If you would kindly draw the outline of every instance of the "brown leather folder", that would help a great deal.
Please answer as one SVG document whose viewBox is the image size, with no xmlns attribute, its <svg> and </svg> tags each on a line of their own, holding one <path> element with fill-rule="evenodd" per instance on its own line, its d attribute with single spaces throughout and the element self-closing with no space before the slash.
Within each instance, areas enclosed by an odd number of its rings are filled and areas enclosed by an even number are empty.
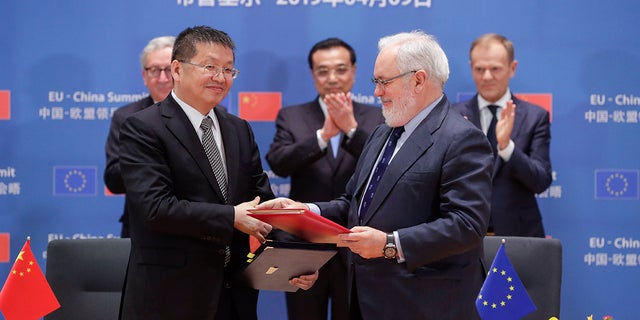
<svg viewBox="0 0 640 320">
<path fill-rule="evenodd" d="M 350 230 L 322 216 L 305 209 L 249 209 L 249 215 L 255 218 L 270 224 L 274 227 L 285 231 L 308 241 L 318 243 L 337 243 L 338 234 L 351 232 Z"/>
<path fill-rule="evenodd" d="M 336 245 L 328 244 L 289 242 L 267 241 L 258 248 L 255 253 L 249 253 L 247 261 L 247 266 L 241 272 L 239 276 L 241 282 L 255 289 L 264 290 L 296 292 L 299 288 L 293 285 L 289 284 L 289 280 L 300 275 L 311 274 L 319 269 L 332 257 L 337 253 Z"/>
</svg>

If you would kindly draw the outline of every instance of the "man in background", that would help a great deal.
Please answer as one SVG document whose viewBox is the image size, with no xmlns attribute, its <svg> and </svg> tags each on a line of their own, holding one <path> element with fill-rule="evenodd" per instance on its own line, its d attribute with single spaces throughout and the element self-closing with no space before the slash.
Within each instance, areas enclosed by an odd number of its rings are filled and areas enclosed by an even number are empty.
<svg viewBox="0 0 640 320">
<path fill-rule="evenodd" d="M 170 68 L 172 51 L 175 37 L 171 36 L 162 36 L 151 39 L 143 50 L 140 59 L 142 69 L 141 73 L 145 85 L 149 91 L 149 96 L 119 108 L 114 112 L 105 148 L 106 150 L 106 165 L 104 173 L 104 181 L 108 189 L 115 194 L 124 194 L 126 192 L 120 170 L 119 157 L 119 133 L 121 125 L 128 116 L 166 98 L 173 87 L 173 82 Z M 123 213 L 119 220 L 122 224 L 121 237 L 128 238 L 130 233 L 127 208 L 126 204 L 127 200 L 125 195 L 125 204 Z"/>
<path fill-rule="evenodd" d="M 377 125 L 384 122 L 380 108 L 352 101 L 351 90 L 355 81 L 356 69 L 356 55 L 354 50 L 349 44 L 338 38 L 328 38 L 317 43 L 312 47 L 308 55 L 309 67 L 318 95 L 314 100 L 303 104 L 286 107 L 279 111 L 276 121 L 277 133 L 265 157 L 274 173 L 282 177 L 291 176 L 290 198 L 305 202 L 317 200 L 327 201 L 337 197 L 344 193 L 346 184 L 355 169 L 355 165 L 367 138 Z M 312 288 L 306 291 L 286 292 L 288 320 L 327 320 L 329 300 L 332 319 L 337 320 L 349 318 L 346 273 L 346 262 L 342 254 L 337 254 L 320 269 L 319 279 Z M 287 236 L 275 236 L 280 240 L 293 240 Z"/>
<path fill-rule="evenodd" d="M 494 149 L 495 165 L 493 172 L 493 189 L 491 203 L 491 218 L 488 233 L 503 236 L 545 237 L 542 219 L 535 195 L 547 189 L 552 181 L 552 172 L 550 158 L 550 120 L 549 113 L 541 107 L 516 98 L 509 89 L 509 81 L 515 74 L 517 63 L 512 42 L 502 35 L 494 34 L 485 34 L 476 39 L 472 44 L 470 50 L 470 67 L 478 93 L 471 100 L 454 105 L 454 108 L 479 128 L 483 130 Z"/>
</svg>

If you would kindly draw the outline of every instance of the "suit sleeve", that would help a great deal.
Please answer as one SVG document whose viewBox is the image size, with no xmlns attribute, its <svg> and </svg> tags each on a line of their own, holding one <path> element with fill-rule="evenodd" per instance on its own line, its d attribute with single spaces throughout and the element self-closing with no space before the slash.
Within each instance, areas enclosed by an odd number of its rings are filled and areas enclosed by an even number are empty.
<svg viewBox="0 0 640 320">
<path fill-rule="evenodd" d="M 550 139 L 551 141 L 549 113 L 541 110 L 537 113 L 528 115 L 534 118 L 534 123 L 532 127 L 525 129 L 527 132 L 520 133 L 525 135 L 527 142 L 523 142 L 524 146 L 519 146 L 520 140 L 516 141 L 516 147 L 509 161 L 505 163 L 503 169 L 508 176 L 524 185 L 533 193 L 540 193 L 547 189 L 552 181 L 552 173 L 550 157 Z M 537 111 L 538 107 L 532 106 Z"/>
<path fill-rule="evenodd" d="M 119 158 L 119 133 L 121 125 L 124 119 L 120 112 L 115 112 L 110 125 L 110 129 L 105 147 L 106 155 L 106 165 L 104 173 L 104 180 L 105 184 L 109 189 L 112 192 L 116 194 L 121 194 L 126 192 L 120 169 Z"/>
</svg>

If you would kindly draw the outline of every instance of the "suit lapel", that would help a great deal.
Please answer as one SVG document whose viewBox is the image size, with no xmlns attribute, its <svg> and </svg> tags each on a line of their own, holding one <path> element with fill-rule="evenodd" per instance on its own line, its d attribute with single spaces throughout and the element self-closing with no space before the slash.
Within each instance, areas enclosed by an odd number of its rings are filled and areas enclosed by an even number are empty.
<svg viewBox="0 0 640 320">
<path fill-rule="evenodd" d="M 478 98 L 477 93 L 471 100 L 470 99 L 466 105 L 465 103 L 466 110 L 462 113 L 463 117 L 464 117 L 473 123 L 477 128 L 481 129 L 480 112 L 478 102 Z"/>
<path fill-rule="evenodd" d="M 523 105 L 523 101 L 518 99 L 512 95 L 512 100 L 516 106 L 516 112 L 513 130 L 511 136 L 511 138 L 514 142 L 522 132 L 523 128 L 525 128 L 524 123 L 526 119 L 527 115 L 526 110 L 523 106 L 522 108 L 517 107 Z"/>
<path fill-rule="evenodd" d="M 235 173 L 239 171 L 239 167 L 240 151 L 241 146 L 238 137 L 237 129 L 228 118 L 229 114 L 224 109 L 216 107 L 214 111 L 218 119 L 219 124 L 225 151 L 225 160 L 227 171 L 227 177 L 228 189 L 227 191 L 229 203 L 236 203 L 231 200 L 236 199 L 236 194 L 234 191 L 236 187 L 236 182 L 234 179 L 230 179 L 231 176 L 237 176 Z M 219 187 L 215 190 L 219 191 Z"/>
<path fill-rule="evenodd" d="M 170 94 L 160 105 L 163 118 L 168 129 L 184 147 L 194 160 L 196 164 L 208 181 L 211 187 L 220 199 L 224 199 L 212 169 L 201 142 L 193 128 L 193 126 L 184 112 Z"/>
<path fill-rule="evenodd" d="M 363 190 L 370 176 L 371 175 L 377 159 L 391 131 L 391 127 L 385 124 L 386 125 L 381 125 L 374 130 L 369 144 L 372 147 L 365 146 L 365 149 L 361 155 L 362 167 L 365 170 L 359 174 L 356 184 L 356 195 L 359 201 L 361 199 Z M 372 206 L 370 205 L 368 212 L 371 213 Z"/>
<path fill-rule="evenodd" d="M 445 95 L 440 102 L 431 112 L 416 128 L 393 158 L 385 172 L 369 207 L 367 216 L 363 222 L 366 225 L 370 219 L 376 215 L 379 208 L 402 176 L 411 166 L 428 152 L 429 149 L 433 144 L 432 134 L 439 129 L 447 114 L 450 108 Z M 373 162 L 376 160 L 382 146 L 386 141 L 391 129 L 387 129 L 374 157 Z M 374 167 L 371 163 L 369 168 Z M 365 176 L 368 180 L 369 175 Z"/>
</svg>

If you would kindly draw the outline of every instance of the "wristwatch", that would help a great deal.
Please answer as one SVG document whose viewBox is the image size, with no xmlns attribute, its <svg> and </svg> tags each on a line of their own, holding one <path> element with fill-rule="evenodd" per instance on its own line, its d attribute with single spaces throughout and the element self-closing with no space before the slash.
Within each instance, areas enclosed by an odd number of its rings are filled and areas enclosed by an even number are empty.
<svg viewBox="0 0 640 320">
<path fill-rule="evenodd" d="M 393 259 L 397 258 L 397 250 L 395 242 L 395 238 L 393 233 L 388 233 L 387 236 L 387 242 L 384 248 L 383 249 L 383 254 L 386 259 Z"/>
</svg>

